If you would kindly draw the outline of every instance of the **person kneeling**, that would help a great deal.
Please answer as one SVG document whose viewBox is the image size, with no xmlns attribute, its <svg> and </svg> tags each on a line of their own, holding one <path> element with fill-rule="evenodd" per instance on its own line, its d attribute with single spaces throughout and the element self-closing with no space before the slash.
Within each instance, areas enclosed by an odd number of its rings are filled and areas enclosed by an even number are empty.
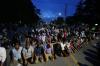
<svg viewBox="0 0 100 66">
<path fill-rule="evenodd" d="M 43 62 L 44 49 L 43 48 L 40 44 L 37 44 L 34 50 L 35 59 L 35 63 L 38 63 L 40 59 L 41 62 Z"/>
<path fill-rule="evenodd" d="M 22 56 L 21 58 L 22 47 L 20 47 L 20 43 L 18 41 L 16 42 L 15 43 L 14 47 L 11 51 L 11 58 L 12 64 L 17 65 L 15 64 L 20 65 L 22 64 Z"/>
<path fill-rule="evenodd" d="M 50 44 L 47 44 L 45 48 L 46 60 L 47 61 L 48 61 L 50 57 L 51 60 L 54 60 L 53 55 L 53 49 Z"/>
<path fill-rule="evenodd" d="M 22 54 L 23 58 L 23 62 L 24 64 L 22 65 L 27 66 L 29 64 L 33 64 L 34 61 L 33 60 L 34 55 L 33 57 L 34 54 L 34 52 L 33 54 L 34 50 L 32 46 L 31 46 L 29 42 L 26 42 L 26 44 L 24 48 L 23 49 Z"/>
<path fill-rule="evenodd" d="M 6 59 L 6 49 L 4 47 L 0 47 L 0 66 L 4 66 L 3 65 Z"/>
</svg>

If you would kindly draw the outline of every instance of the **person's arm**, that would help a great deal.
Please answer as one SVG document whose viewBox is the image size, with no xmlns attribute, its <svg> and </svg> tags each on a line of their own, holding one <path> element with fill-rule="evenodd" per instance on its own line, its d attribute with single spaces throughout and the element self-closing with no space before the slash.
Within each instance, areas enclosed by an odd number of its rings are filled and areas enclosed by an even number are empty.
<svg viewBox="0 0 100 66">
<path fill-rule="evenodd" d="M 52 60 L 54 60 L 54 51 L 53 46 L 51 46 L 51 50 L 52 56 Z"/>
<path fill-rule="evenodd" d="M 24 60 L 25 64 L 27 62 L 25 54 L 25 49 L 23 49 L 22 52 L 22 56 Z"/>
<path fill-rule="evenodd" d="M 2 55 L 2 59 L 1 63 L 4 63 L 6 59 L 6 49 L 4 47 L 3 49 L 2 52 L 3 50 Z"/>
<path fill-rule="evenodd" d="M 10 54 L 11 63 L 14 63 L 14 59 L 13 50 L 12 51 L 11 49 Z"/>
<path fill-rule="evenodd" d="M 54 53 L 54 51 L 52 43 L 51 45 L 51 50 L 52 56 Z"/>
<path fill-rule="evenodd" d="M 31 62 L 33 62 L 34 56 L 34 51 L 33 47 L 31 47 L 32 57 Z"/>
</svg>

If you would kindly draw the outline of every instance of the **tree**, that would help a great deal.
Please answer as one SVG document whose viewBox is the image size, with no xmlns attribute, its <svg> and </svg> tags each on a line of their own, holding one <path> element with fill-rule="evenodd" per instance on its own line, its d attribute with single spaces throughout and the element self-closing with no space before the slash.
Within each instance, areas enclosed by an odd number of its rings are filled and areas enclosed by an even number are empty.
<svg viewBox="0 0 100 66">
<path fill-rule="evenodd" d="M 64 24 L 64 20 L 63 17 L 58 17 L 55 21 L 54 19 L 54 23 L 58 25 L 60 25 Z"/>
<path fill-rule="evenodd" d="M 32 0 L 1 0 L 0 3 L 0 22 L 5 23 L 3 22 L 7 23 L 11 23 L 9 22 L 14 23 L 16 23 L 21 20 L 22 23 L 31 24 L 37 23 L 38 21 L 39 20 L 40 20 L 39 14 L 40 16 L 40 10 L 35 7 L 35 5 L 30 1 Z"/>
<path fill-rule="evenodd" d="M 77 5 L 77 9 L 76 12 L 74 16 L 76 16 L 77 19 L 82 22 L 90 24 L 99 23 L 100 19 L 100 18 L 99 14 L 100 16 L 99 12 L 99 8 L 96 7 L 99 5 L 99 1 L 97 0 L 81 0 L 78 6 Z"/>
</svg>

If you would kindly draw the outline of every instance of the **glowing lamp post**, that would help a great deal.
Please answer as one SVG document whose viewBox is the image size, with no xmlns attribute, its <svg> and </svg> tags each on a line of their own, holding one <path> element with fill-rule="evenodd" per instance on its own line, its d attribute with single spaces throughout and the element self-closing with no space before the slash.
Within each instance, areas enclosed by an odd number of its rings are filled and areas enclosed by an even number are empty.
<svg viewBox="0 0 100 66">
<path fill-rule="evenodd" d="M 59 16 L 63 15 L 61 14 L 63 13 L 58 13 Z"/>
<path fill-rule="evenodd" d="M 95 26 L 98 26 L 98 24 L 95 24 Z"/>
</svg>

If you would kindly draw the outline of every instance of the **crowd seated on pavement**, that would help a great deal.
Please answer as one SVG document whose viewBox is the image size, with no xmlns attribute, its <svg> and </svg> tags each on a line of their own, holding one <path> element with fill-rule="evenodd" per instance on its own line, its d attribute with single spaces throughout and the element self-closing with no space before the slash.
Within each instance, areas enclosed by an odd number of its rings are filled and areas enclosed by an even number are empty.
<svg viewBox="0 0 100 66">
<path fill-rule="evenodd" d="M 43 27 L 41 27 L 45 29 L 38 28 L 32 29 L 30 30 L 32 31 L 26 31 L 22 30 L 18 32 L 18 30 L 17 32 L 18 28 L 16 31 L 14 31 L 11 30 L 11 32 L 6 30 L 8 29 L 6 28 L 4 28 L 2 32 L 2 34 L 0 34 L 0 47 L 1 45 L 0 50 L 1 50 L 2 48 L 2 52 L 0 51 L 0 62 L 0 66 L 3 66 L 3 62 L 4 63 L 6 59 L 5 60 L 6 56 L 6 50 L 9 49 L 10 49 L 10 51 L 8 55 L 10 55 L 10 62 L 11 60 L 10 64 L 13 64 L 21 66 L 27 66 L 29 64 L 33 64 L 41 62 L 45 62 L 49 61 L 49 58 L 52 62 L 53 61 L 57 59 L 57 56 L 63 57 L 67 57 L 68 56 L 72 53 L 74 53 L 78 51 L 83 47 L 87 45 L 85 44 L 89 44 L 87 43 L 93 38 L 95 38 L 94 35 L 89 32 L 89 29 L 85 29 L 88 27 L 85 25 L 83 26 L 77 26 L 74 28 L 68 26 L 63 28 L 59 28 L 53 27 L 54 28 Z M 8 36 L 9 32 L 12 33 L 10 36 Z"/>
</svg>

